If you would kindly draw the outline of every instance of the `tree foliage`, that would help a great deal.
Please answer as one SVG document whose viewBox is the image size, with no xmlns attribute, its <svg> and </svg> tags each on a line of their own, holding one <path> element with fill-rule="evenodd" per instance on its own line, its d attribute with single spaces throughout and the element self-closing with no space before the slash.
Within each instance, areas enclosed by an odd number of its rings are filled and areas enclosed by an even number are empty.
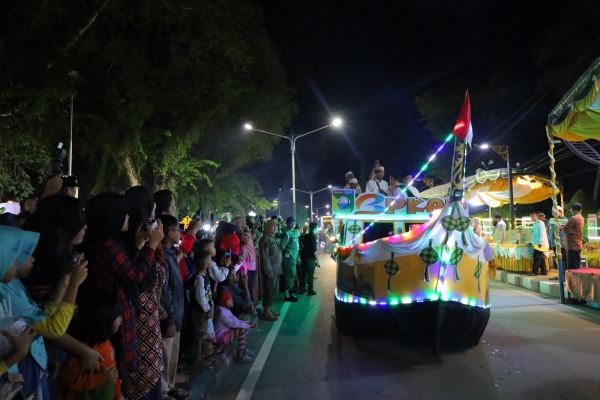
<svg viewBox="0 0 600 400">
<path fill-rule="evenodd" d="M 0 129 L 1 151 L 8 152 L 5 138 L 26 133 L 33 138 L 24 142 L 33 150 L 26 159 L 21 151 L 11 153 L 19 169 L 11 171 L 3 163 L 0 167 L 0 187 L 19 193 L 31 190 L 22 179 L 28 171 L 42 171 L 57 140 L 68 142 L 70 96 L 74 97 L 74 172 L 81 177 L 83 191 L 94 194 L 104 190 L 116 190 L 138 184 L 170 189 L 192 201 L 209 198 L 221 206 L 238 210 L 244 198 L 259 204 L 260 185 L 255 181 L 247 194 L 225 198 L 214 193 L 231 193 L 231 182 L 239 182 L 235 175 L 242 166 L 269 158 L 276 140 L 266 135 L 246 135 L 240 128 L 242 121 L 249 118 L 267 129 L 278 131 L 288 124 L 296 109 L 279 57 L 264 28 L 261 10 L 250 1 L 224 0 L 178 0 L 118 1 L 96 0 L 80 2 L 30 0 L 19 2 L 8 9 L 3 22 L 9 22 L 0 36 Z M 15 180 L 25 187 L 10 186 Z"/>
</svg>

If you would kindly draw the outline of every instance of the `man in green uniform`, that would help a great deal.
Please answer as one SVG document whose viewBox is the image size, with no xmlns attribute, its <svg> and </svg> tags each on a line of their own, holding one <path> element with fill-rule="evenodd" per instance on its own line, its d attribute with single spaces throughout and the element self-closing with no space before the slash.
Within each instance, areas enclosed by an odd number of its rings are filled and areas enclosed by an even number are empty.
<svg viewBox="0 0 600 400">
<path fill-rule="evenodd" d="M 268 220 L 265 224 L 263 234 L 265 235 L 259 240 L 260 266 L 260 270 L 262 275 L 263 291 L 263 297 L 262 301 L 264 309 L 262 319 L 269 321 L 275 321 L 280 314 L 271 309 L 277 293 L 277 289 L 279 285 L 279 278 L 281 274 L 281 253 L 274 236 L 277 231 L 277 225 L 275 220 Z"/>
<path fill-rule="evenodd" d="M 299 255 L 299 240 L 300 230 L 295 228 L 297 225 L 294 217 L 288 217 L 286 221 L 286 225 L 282 233 L 280 246 L 283 258 L 283 268 L 285 296 L 285 301 L 293 302 L 297 302 L 298 298 L 291 291 L 295 285 L 297 268 L 300 262 Z"/>
</svg>

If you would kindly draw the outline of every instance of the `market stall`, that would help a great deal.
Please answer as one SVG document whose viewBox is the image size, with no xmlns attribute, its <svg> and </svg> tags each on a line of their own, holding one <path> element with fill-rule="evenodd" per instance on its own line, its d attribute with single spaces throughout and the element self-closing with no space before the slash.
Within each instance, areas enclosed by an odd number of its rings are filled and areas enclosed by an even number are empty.
<svg viewBox="0 0 600 400">
<path fill-rule="evenodd" d="M 598 57 L 580 77 L 549 114 L 546 129 L 547 137 L 549 144 L 549 152 L 551 179 L 550 183 L 553 190 L 553 216 L 557 219 L 558 207 L 556 194 L 558 190 L 555 181 L 556 177 L 554 151 L 555 145 L 563 142 L 567 147 L 581 158 L 595 165 L 600 165 L 600 155 L 592 146 L 600 137 L 600 57 Z M 600 293 L 600 282 L 594 269 L 583 268 L 576 271 L 568 271 L 567 290 L 577 297 L 586 293 Z M 557 241 L 557 255 L 559 272 L 561 303 L 565 302 L 563 289 L 565 278 L 561 255 L 561 246 Z M 589 291 L 579 290 L 585 286 L 589 284 Z M 555 224 L 556 233 L 558 237 L 558 226 Z M 576 285 L 577 280 L 582 285 Z"/>
<path fill-rule="evenodd" d="M 477 206 L 487 205 L 491 208 L 501 207 L 509 202 L 508 170 L 505 168 L 480 172 L 466 178 L 465 183 L 466 190 L 464 197 L 470 205 Z M 498 261 L 498 268 L 513 272 L 531 272 L 533 263 L 533 248 L 531 244 L 531 230 L 526 229 L 522 231 L 510 230 L 506 232 L 506 240 L 501 243 L 500 239 L 494 238 L 491 244 Z M 513 175 L 513 200 L 515 204 L 531 204 L 540 202 L 552 197 L 552 186 L 549 178 L 538 174 L 524 174 L 514 170 Z M 443 192 L 447 193 L 449 189 L 449 184 L 443 184 L 420 193 L 422 198 L 439 197 Z M 516 219 L 524 226 L 530 225 L 532 220 L 528 217 Z M 482 224 L 487 228 L 489 224 Z M 487 231 L 488 235 L 494 233 Z M 490 225 L 493 220 L 489 219 Z"/>
</svg>

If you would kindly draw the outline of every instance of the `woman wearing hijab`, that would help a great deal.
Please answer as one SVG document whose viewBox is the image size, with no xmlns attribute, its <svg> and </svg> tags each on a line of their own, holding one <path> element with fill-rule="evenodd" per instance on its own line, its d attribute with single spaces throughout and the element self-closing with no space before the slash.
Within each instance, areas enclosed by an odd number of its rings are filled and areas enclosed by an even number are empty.
<svg viewBox="0 0 600 400">
<path fill-rule="evenodd" d="M 43 304 L 51 298 L 55 287 L 62 276 L 73 264 L 73 260 L 76 255 L 73 251 L 73 247 L 80 244 L 83 240 L 86 228 L 85 221 L 85 216 L 81 202 L 76 198 L 58 194 L 42 198 L 37 207 L 37 211 L 28 218 L 23 227 L 24 230 L 40 233 L 39 242 L 35 250 L 34 255 L 36 262 L 28 277 L 21 280 L 33 299 L 39 304 Z"/>
<path fill-rule="evenodd" d="M 135 256 L 131 253 L 121 234 L 127 231 L 129 226 L 128 202 L 125 196 L 114 193 L 103 193 L 92 198 L 86 210 L 88 228 L 82 247 L 89 262 L 89 276 L 82 294 L 92 296 L 97 293 L 107 293 L 117 296 L 120 300 L 123 311 L 121 327 L 113 337 L 113 344 L 120 377 L 125 378 L 131 373 L 136 371 L 135 339 L 136 335 L 136 311 L 135 304 L 139 303 L 138 291 L 141 283 L 150 271 L 157 246 L 163 238 L 162 225 L 154 231 L 145 232 L 138 226 L 133 240 L 140 250 Z M 142 398 L 133 396 L 125 395 L 130 398 Z"/>
<path fill-rule="evenodd" d="M 130 295 L 135 306 L 136 316 L 135 352 L 136 362 L 136 369 L 128 374 L 123 380 L 121 387 L 124 396 L 130 399 L 161 399 L 161 376 L 163 364 L 162 339 L 159 317 L 159 308 L 160 304 L 158 295 L 162 290 L 165 274 L 163 267 L 157 264 L 156 260 L 164 262 L 164 253 L 160 241 L 156 248 L 155 257 L 148 271 L 142 280 L 136 285 L 132 285 Z M 128 203 L 129 226 L 126 232 L 122 233 L 123 240 L 132 258 L 138 257 L 140 243 L 136 241 L 139 226 L 151 233 L 155 210 L 154 195 L 150 189 L 140 186 L 136 186 L 127 190 L 124 195 Z M 162 226 L 155 228 L 162 231 Z"/>
<path fill-rule="evenodd" d="M 13 314 L 21 317 L 41 335 L 33 341 L 29 354 L 20 363 L 18 369 L 14 365 L 9 369 L 10 373 L 19 373 L 23 375 L 25 382 L 22 389 L 26 397 L 34 393 L 36 400 L 50 400 L 47 379 L 47 357 L 43 337 L 56 338 L 64 335 L 71 319 L 75 308 L 75 301 L 79 287 L 87 275 L 86 262 L 79 258 L 71 273 L 67 286 L 63 283 L 54 291 L 54 300 L 46 303 L 44 309 L 40 309 L 29 296 L 19 277 L 26 277 L 33 266 L 34 259 L 32 255 L 39 238 L 39 233 L 23 231 L 16 228 L 1 226 L 0 231 L 0 276 L 3 280 L 0 284 L 0 302 L 6 302 L 11 304 Z"/>
</svg>

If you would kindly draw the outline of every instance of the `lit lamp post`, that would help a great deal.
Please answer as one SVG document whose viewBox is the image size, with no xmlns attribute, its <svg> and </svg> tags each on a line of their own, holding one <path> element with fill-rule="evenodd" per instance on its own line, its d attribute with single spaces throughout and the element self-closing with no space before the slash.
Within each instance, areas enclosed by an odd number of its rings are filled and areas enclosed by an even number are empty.
<svg viewBox="0 0 600 400">
<path fill-rule="evenodd" d="M 329 205 L 326 205 L 322 207 L 315 208 L 315 213 L 318 218 L 319 212 L 319 210 L 322 209 L 326 208 L 327 210 L 329 207 Z"/>
<path fill-rule="evenodd" d="M 332 185 L 328 185 L 326 188 L 320 189 L 316 191 L 312 192 L 313 191 L 310 192 L 292 188 L 292 190 L 296 190 L 301 192 L 306 193 L 310 195 L 310 221 L 313 222 L 313 195 L 316 193 L 332 188 Z"/>
<path fill-rule="evenodd" d="M 482 144 L 478 146 L 482 149 L 486 149 L 490 148 L 506 161 L 507 165 L 509 192 L 509 201 L 510 219 L 511 229 L 515 229 L 514 201 L 513 194 L 512 170 L 510 162 L 509 153 L 509 145 L 496 145 Z"/>
<path fill-rule="evenodd" d="M 273 136 L 286 139 L 290 141 L 291 149 L 292 174 L 293 204 L 293 216 L 296 217 L 296 200 L 295 191 L 296 193 L 295 184 L 295 162 L 296 140 L 302 137 L 321 130 L 331 127 L 338 127 L 342 125 L 342 120 L 336 117 L 330 124 L 322 127 L 297 136 L 291 135 L 289 136 L 277 134 L 259 129 L 255 128 L 250 124 L 245 124 L 244 127 L 247 130 L 252 130 L 252 131 L 265 133 Z"/>
</svg>

